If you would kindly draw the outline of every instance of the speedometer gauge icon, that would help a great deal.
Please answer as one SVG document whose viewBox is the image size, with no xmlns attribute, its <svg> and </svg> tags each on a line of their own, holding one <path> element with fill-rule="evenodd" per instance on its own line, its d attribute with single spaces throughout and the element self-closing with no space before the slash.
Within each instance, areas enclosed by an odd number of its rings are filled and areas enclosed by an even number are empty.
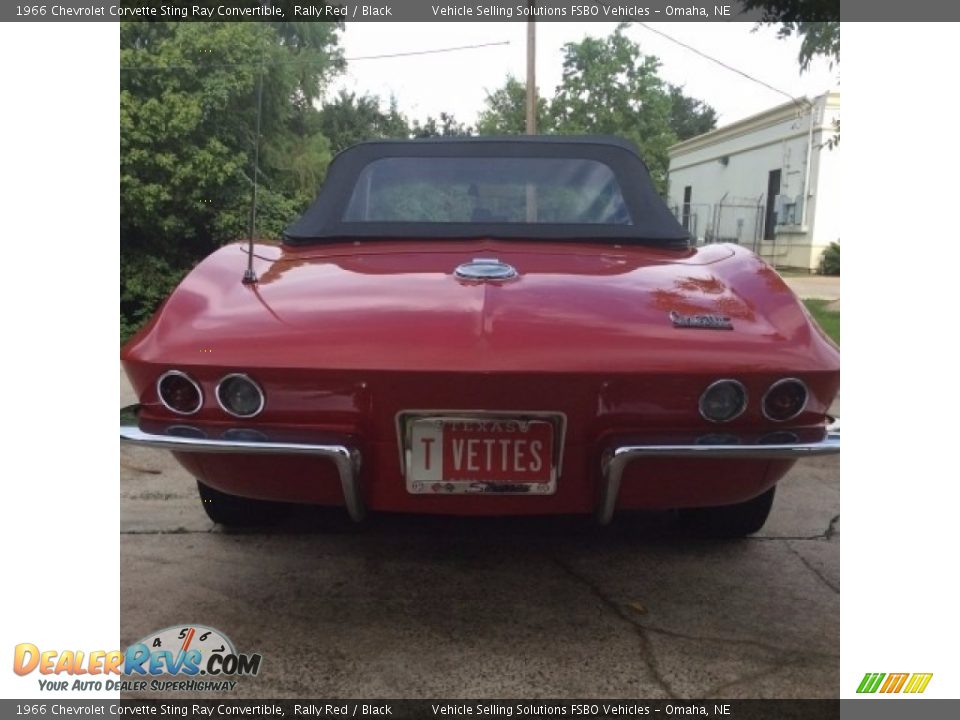
<svg viewBox="0 0 960 720">
<path fill-rule="evenodd" d="M 203 658 L 209 658 L 212 654 L 231 655 L 237 654 L 232 641 L 219 630 L 205 625 L 192 624 L 171 626 L 150 634 L 141 639 L 139 643 L 144 645 L 152 652 L 165 651 L 169 652 L 174 656 L 192 651 L 199 651 Z"/>
</svg>

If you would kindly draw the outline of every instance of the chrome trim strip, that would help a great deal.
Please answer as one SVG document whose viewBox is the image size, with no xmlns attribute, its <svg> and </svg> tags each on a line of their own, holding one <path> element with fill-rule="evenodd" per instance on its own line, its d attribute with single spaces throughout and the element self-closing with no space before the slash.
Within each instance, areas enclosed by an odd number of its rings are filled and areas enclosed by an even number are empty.
<svg viewBox="0 0 960 720">
<path fill-rule="evenodd" d="M 795 459 L 836 454 L 840 452 L 839 419 L 827 426 L 827 436 L 819 442 L 772 445 L 636 445 L 615 447 L 605 453 L 602 460 L 602 475 L 601 496 L 596 515 L 597 521 L 602 525 L 608 524 L 613 516 L 624 470 L 628 464 L 634 460 L 645 457 L 735 458 L 744 459 Z"/>
<path fill-rule="evenodd" d="M 178 452 L 227 453 L 289 455 L 310 455 L 327 458 L 333 462 L 337 469 L 348 514 L 357 523 L 365 518 L 366 510 L 363 501 L 360 484 L 361 455 L 358 450 L 342 445 L 319 445 L 303 443 L 240 441 L 235 440 L 190 438 L 149 433 L 143 431 L 135 424 L 124 424 L 124 420 L 135 416 L 140 406 L 130 406 L 121 410 L 120 441 L 127 444 L 150 447 Z"/>
<path fill-rule="evenodd" d="M 746 410 L 749 404 L 749 394 L 744 384 L 735 379 L 729 378 L 722 378 L 711 383 L 703 390 L 698 400 L 698 410 L 702 418 L 714 424 L 722 424 L 733 421 L 741 416 Z M 725 420 L 716 420 L 709 417 L 703 412 L 703 399 L 710 390 L 721 383 L 734 383 L 739 387 L 743 394 L 743 403 L 741 409 L 733 416 Z"/>
<path fill-rule="evenodd" d="M 184 372 L 174 369 L 172 369 L 165 372 L 158 377 L 155 384 L 155 389 L 159 400 L 164 407 L 171 412 L 183 416 L 190 416 L 196 414 L 203 406 L 204 400 L 204 396 L 202 388 L 194 379 Z M 189 412 L 184 412 L 176 409 L 169 405 L 161 393 L 160 385 L 164 379 L 171 376 L 178 376 L 185 379 L 197 390 L 199 399 L 197 407 L 193 410 Z"/>
<path fill-rule="evenodd" d="M 807 385 L 801 379 L 793 377 L 787 377 L 779 380 L 770 385 L 762 397 L 760 405 L 763 417 L 773 422 L 786 422 L 796 418 L 805 410 L 808 403 L 810 394 Z M 777 386 L 789 382 L 795 382 L 800 384 L 804 392 L 804 401 L 799 410 L 791 416 L 781 419 L 772 418 L 768 415 L 765 404 L 768 396 Z"/>
<path fill-rule="evenodd" d="M 265 395 L 261 386 L 251 377 L 244 373 L 231 373 L 221 377 L 215 388 L 215 397 L 220 408 L 228 414 L 234 417 L 242 419 L 250 419 L 260 414 L 265 406 Z M 244 379 L 253 385 L 259 394 L 260 402 L 256 411 L 247 415 L 241 415 L 232 411 L 226 407 L 219 394 L 222 384 L 226 381 L 234 377 Z"/>
</svg>

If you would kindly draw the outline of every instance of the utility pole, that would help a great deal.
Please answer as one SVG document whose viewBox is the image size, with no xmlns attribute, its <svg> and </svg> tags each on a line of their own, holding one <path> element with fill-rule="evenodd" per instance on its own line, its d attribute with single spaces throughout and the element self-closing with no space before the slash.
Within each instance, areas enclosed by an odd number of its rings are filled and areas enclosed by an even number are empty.
<svg viewBox="0 0 960 720">
<path fill-rule="evenodd" d="M 535 68 L 536 35 L 533 11 L 535 6 L 535 0 L 527 0 L 531 12 L 527 27 L 527 63 L 526 86 L 526 134 L 534 136 L 537 132 L 536 112 L 537 108 Z M 527 183 L 526 190 L 526 222 L 535 224 L 538 214 L 538 206 L 536 188 L 532 183 Z"/>
<path fill-rule="evenodd" d="M 527 60 L 526 83 L 526 134 L 531 135 L 537 134 L 537 122 L 536 118 L 537 104 L 535 56 L 536 52 L 536 39 L 535 22 L 532 12 L 535 6 L 535 0 L 527 0 L 531 12 L 527 27 Z"/>
</svg>

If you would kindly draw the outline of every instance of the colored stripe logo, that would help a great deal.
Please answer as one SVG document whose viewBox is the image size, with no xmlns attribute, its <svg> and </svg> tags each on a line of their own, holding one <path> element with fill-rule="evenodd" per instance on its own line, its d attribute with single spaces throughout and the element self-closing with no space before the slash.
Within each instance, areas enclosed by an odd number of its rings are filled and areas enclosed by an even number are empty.
<svg viewBox="0 0 960 720">
<path fill-rule="evenodd" d="M 872 694 L 878 692 L 884 694 L 898 693 L 913 694 L 923 693 L 933 676 L 933 673 L 893 673 L 889 674 L 881 673 L 866 673 L 856 691 L 859 694 Z"/>
</svg>

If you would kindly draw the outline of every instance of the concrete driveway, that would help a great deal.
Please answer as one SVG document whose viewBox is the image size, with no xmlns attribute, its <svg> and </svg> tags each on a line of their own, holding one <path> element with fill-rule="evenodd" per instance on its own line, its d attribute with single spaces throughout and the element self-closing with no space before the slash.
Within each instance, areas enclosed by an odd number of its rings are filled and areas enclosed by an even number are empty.
<svg viewBox="0 0 960 720">
<path fill-rule="evenodd" d="M 797 296 L 803 299 L 822 299 L 832 301 L 840 300 L 840 276 L 828 276 L 810 275 L 808 276 L 799 276 L 785 277 L 784 280 Z"/>
<path fill-rule="evenodd" d="M 165 452 L 125 447 L 121 448 L 121 641 L 129 644 L 155 630 L 182 623 L 201 623 L 223 630 L 241 651 L 263 653 L 260 676 L 242 679 L 230 697 L 397 698 L 577 697 L 698 698 L 729 697 L 836 697 L 839 681 L 839 459 L 822 457 L 799 464 L 781 484 L 771 518 L 760 536 L 734 542 L 707 542 L 682 535 L 667 517 L 621 518 L 603 532 L 584 520 L 482 520 L 381 516 L 356 529 L 338 513 L 308 508 L 273 530 L 226 533 L 208 521 L 197 498 L 193 479 Z M 121 401 L 133 399 L 122 381 Z"/>
</svg>

